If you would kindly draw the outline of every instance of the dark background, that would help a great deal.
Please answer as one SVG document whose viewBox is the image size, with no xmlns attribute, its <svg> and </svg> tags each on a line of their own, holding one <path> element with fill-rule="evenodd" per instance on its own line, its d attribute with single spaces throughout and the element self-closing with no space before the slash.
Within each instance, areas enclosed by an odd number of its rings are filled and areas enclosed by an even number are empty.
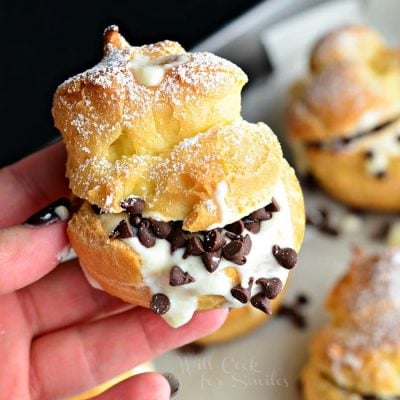
<svg viewBox="0 0 400 400">
<path fill-rule="evenodd" d="M 118 24 L 122 33 L 134 46 L 149 43 L 165 39 L 178 40 L 187 50 L 261 0 L 154 0 L 130 1 L 110 0 L 86 1 L 28 0 L 24 2 L 12 1 L 2 4 L 0 13 L 1 45 L 1 125 L 0 166 L 10 163 L 35 150 L 59 134 L 53 126 L 50 111 L 53 91 L 60 83 L 69 77 L 90 67 L 100 60 L 102 48 L 102 33 L 105 27 L 111 24 Z"/>
</svg>

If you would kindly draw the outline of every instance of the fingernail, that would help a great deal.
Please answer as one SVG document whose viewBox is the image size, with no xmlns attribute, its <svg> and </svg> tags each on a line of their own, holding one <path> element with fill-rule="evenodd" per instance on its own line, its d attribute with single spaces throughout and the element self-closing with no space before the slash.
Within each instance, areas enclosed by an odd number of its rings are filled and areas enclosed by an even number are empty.
<svg viewBox="0 0 400 400">
<path fill-rule="evenodd" d="M 48 225 L 54 223 L 58 221 L 65 221 L 69 218 L 70 212 L 70 201 L 66 198 L 61 198 L 43 209 L 34 214 L 30 217 L 23 223 L 26 225 L 33 226 L 37 226 Z"/>
<path fill-rule="evenodd" d="M 171 397 L 172 397 L 178 392 L 180 385 L 178 378 L 172 373 L 168 372 L 164 373 L 162 375 L 168 382 L 170 386 L 171 390 Z"/>
</svg>

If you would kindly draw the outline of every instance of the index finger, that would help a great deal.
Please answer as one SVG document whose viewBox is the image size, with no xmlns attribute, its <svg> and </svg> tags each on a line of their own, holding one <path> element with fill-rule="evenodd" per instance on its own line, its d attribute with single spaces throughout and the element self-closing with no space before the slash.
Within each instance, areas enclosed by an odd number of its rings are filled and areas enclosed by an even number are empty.
<svg viewBox="0 0 400 400">
<path fill-rule="evenodd" d="M 20 223 L 24 221 L 33 213 L 39 209 L 59 198 L 67 196 L 69 192 L 67 179 L 65 177 L 66 152 L 62 141 L 57 142 L 15 163 L 0 169 L 0 208 L 2 211 L 0 215 L 0 227 L 4 227 Z"/>
</svg>

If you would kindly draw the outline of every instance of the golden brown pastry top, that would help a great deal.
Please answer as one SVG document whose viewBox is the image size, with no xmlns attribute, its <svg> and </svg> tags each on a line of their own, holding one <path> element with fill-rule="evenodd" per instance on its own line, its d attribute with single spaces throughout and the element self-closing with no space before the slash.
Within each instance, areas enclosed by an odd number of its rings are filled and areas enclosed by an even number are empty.
<svg viewBox="0 0 400 400">
<path fill-rule="evenodd" d="M 97 66 L 64 82 L 57 90 L 54 97 L 53 114 L 56 126 L 62 133 L 68 152 L 67 173 L 73 193 L 108 212 L 121 212 L 120 202 L 130 196 L 142 197 L 146 203 L 145 213 L 160 220 L 183 220 L 185 229 L 195 231 L 235 221 L 270 201 L 273 190 L 279 179 L 283 162 L 281 148 L 275 136 L 265 124 L 249 124 L 240 118 L 240 91 L 247 79 L 243 71 L 230 62 L 208 53 L 186 53 L 178 43 L 167 41 L 140 47 L 131 47 L 119 33 L 115 26 L 105 31 L 104 58 Z"/>
<path fill-rule="evenodd" d="M 397 117 L 400 113 L 400 59 L 398 50 L 387 47 L 376 32 L 364 26 L 358 25 L 350 25 L 338 29 L 328 34 L 319 41 L 312 51 L 310 62 L 310 76 L 295 86 L 286 116 L 287 130 L 290 135 L 304 141 L 324 140 L 337 137 L 349 136 L 372 128 L 390 119 Z"/>
<path fill-rule="evenodd" d="M 368 256 L 363 254 L 361 250 L 357 249 L 348 273 L 336 284 L 326 301 L 326 305 L 330 313 L 333 325 L 344 327 L 357 331 L 361 334 L 365 334 L 371 338 L 375 335 L 389 336 L 400 327 L 400 277 L 400 251 L 387 249 Z"/>
</svg>

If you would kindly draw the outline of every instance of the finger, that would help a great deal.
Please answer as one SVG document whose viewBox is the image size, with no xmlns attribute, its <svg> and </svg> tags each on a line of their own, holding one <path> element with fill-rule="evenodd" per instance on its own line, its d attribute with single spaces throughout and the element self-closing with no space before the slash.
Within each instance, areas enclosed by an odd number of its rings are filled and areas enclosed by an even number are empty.
<svg viewBox="0 0 400 400">
<path fill-rule="evenodd" d="M 85 277 L 77 261 L 74 260 L 58 266 L 54 271 L 35 283 L 24 288 L 17 293 L 26 318 L 28 321 L 32 336 L 42 335 L 51 331 L 69 326 L 78 323 L 101 317 L 107 314 L 133 307 L 133 305 L 128 304 L 117 298 L 109 295 L 103 291 L 92 288 Z"/>
<path fill-rule="evenodd" d="M 59 263 L 60 259 L 66 252 L 69 247 L 68 241 L 66 235 L 66 223 L 61 221 L 52 225 L 35 228 L 20 225 L 12 227 L 0 229 L 0 294 L 7 293 L 21 288 L 37 280 L 48 273 Z"/>
<path fill-rule="evenodd" d="M 40 337 L 33 342 L 31 353 L 31 378 L 37 391 L 31 394 L 33 398 L 53 398 L 64 397 L 80 393 L 105 381 L 133 367 L 166 351 L 183 345 L 215 331 L 223 322 L 227 314 L 226 310 L 218 310 L 196 313 L 190 322 L 179 328 L 174 329 L 167 325 L 162 318 L 145 309 L 139 307 L 132 310 L 82 326 L 78 326 Z"/>
<path fill-rule="evenodd" d="M 68 185 L 65 175 L 65 168 L 66 154 L 63 143 L 60 141 L 18 162 L 6 167 L 0 169 L 0 207 L 2 211 L 0 215 L 0 227 L 2 227 L 19 224 L 35 211 L 42 208 L 56 199 L 68 195 Z"/>
<path fill-rule="evenodd" d="M 171 388 L 167 380 L 160 374 L 149 372 L 136 375 L 116 385 L 109 390 L 95 398 L 99 400 L 116 400 L 114 399 L 125 400 L 169 400 L 171 395 Z"/>
</svg>

